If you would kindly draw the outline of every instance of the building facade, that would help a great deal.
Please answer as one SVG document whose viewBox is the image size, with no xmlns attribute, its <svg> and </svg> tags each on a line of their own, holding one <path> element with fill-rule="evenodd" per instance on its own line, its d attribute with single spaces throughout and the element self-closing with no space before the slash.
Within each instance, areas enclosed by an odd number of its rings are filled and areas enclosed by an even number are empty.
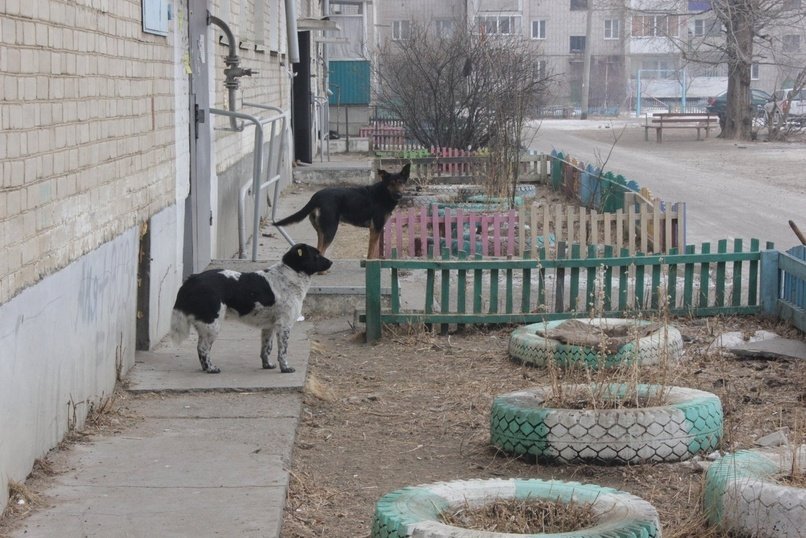
<svg viewBox="0 0 806 538">
<path fill-rule="evenodd" d="M 322 32 L 304 25 L 322 18 L 319 0 L 181 0 L 33 0 L 3 2 L 0 36 L 0 370 L 0 506 L 6 505 L 9 480 L 23 481 L 32 465 L 113 392 L 117 380 L 133 365 L 135 348 L 148 349 L 167 333 L 175 292 L 187 274 L 205 269 L 210 259 L 237 256 L 238 247 L 238 195 L 253 179 L 255 128 L 250 119 L 232 119 L 220 111 L 233 111 L 266 122 L 276 115 L 293 116 L 292 93 L 307 91 L 307 110 L 314 111 L 314 97 L 325 93 L 314 38 Z M 316 114 L 297 121 L 301 133 L 287 134 L 286 153 L 273 156 L 280 165 L 282 182 L 290 182 L 290 167 L 301 138 L 316 149 Z M 249 73 L 239 72 L 237 89 L 225 88 L 227 57 L 234 55 Z M 304 89 L 295 88 L 300 78 L 307 78 Z M 308 73 L 307 77 L 292 77 L 292 71 Z M 304 52 L 295 63 L 296 48 Z"/>
</svg>

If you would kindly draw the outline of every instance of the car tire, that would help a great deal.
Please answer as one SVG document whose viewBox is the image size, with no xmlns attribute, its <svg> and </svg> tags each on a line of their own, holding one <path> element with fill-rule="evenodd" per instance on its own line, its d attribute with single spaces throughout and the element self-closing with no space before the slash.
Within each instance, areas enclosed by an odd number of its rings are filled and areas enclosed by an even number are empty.
<svg viewBox="0 0 806 538">
<path fill-rule="evenodd" d="M 723 431 L 723 414 L 720 400 L 716 395 L 695 389 L 654 385 L 636 385 L 636 391 L 639 396 L 647 396 L 664 392 L 666 404 L 662 406 L 606 409 L 565 409 L 544 405 L 553 394 L 552 387 L 538 387 L 496 396 L 493 402 L 490 417 L 491 443 L 505 452 L 516 455 L 535 457 L 538 461 L 575 462 L 589 462 L 603 464 L 625 464 L 685 461 L 698 454 L 711 452 L 720 444 Z M 601 388 L 613 394 L 624 394 L 628 387 L 623 384 L 612 384 Z M 562 388 L 565 393 L 582 389 L 598 390 L 591 385 L 567 385 Z"/>
<path fill-rule="evenodd" d="M 635 361 L 643 365 L 659 364 L 662 360 L 677 361 L 682 355 L 683 345 L 682 336 L 679 330 L 672 326 L 662 327 L 651 334 L 623 346 L 616 354 L 605 356 L 603 362 L 599 349 L 561 343 L 556 340 L 542 336 L 546 331 L 560 326 L 568 320 L 558 320 L 525 325 L 514 330 L 510 337 L 509 352 L 511 358 L 530 366 L 545 367 L 551 360 L 561 366 L 581 365 L 590 368 L 618 366 Z M 650 321 L 619 318 L 595 318 L 576 320 L 595 325 L 607 324 L 612 326 L 633 323 L 640 325 L 649 325 Z"/>
<path fill-rule="evenodd" d="M 440 520 L 440 514 L 449 508 L 467 506 L 479 507 L 497 500 L 512 500 L 543 499 L 567 504 L 571 502 L 591 504 L 597 515 L 595 526 L 583 529 L 585 538 L 648 538 L 661 536 L 661 527 L 657 510 L 648 502 L 629 493 L 596 485 L 552 480 L 524 479 L 479 479 L 436 483 L 406 488 L 386 494 L 377 503 L 371 531 L 372 538 L 401 538 L 405 537 L 440 538 L 472 538 L 482 536 L 486 538 L 503 538 L 517 535 L 508 533 L 474 531 L 444 524 Z M 554 537 L 558 534 L 529 534 L 533 537 Z M 584 535 L 573 533 L 573 537 Z"/>
<path fill-rule="evenodd" d="M 797 451 L 789 447 L 782 447 L 778 450 L 764 449 L 745 450 L 726 455 L 709 466 L 706 477 L 703 501 L 705 512 L 709 525 L 719 527 L 729 532 L 761 538 L 787 538 L 802 537 L 806 524 L 806 489 L 782 485 L 775 481 L 775 476 L 792 470 L 794 456 L 799 460 L 795 464 L 802 474 L 806 468 L 806 445 L 801 445 Z"/>
</svg>

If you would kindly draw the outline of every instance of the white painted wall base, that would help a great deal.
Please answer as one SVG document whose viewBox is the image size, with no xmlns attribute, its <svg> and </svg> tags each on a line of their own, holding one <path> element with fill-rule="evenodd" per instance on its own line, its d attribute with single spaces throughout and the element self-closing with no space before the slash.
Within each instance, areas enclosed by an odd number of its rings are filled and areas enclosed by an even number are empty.
<svg viewBox="0 0 806 538">
<path fill-rule="evenodd" d="M 5 506 L 8 498 L 8 480 L 23 481 L 31 470 L 34 461 L 60 442 L 71 426 L 82 426 L 88 410 L 113 392 L 118 374 L 126 372 L 134 363 L 138 231 L 135 227 L 25 290 L 0 307 L 0 467 L 0 507 Z"/>
</svg>

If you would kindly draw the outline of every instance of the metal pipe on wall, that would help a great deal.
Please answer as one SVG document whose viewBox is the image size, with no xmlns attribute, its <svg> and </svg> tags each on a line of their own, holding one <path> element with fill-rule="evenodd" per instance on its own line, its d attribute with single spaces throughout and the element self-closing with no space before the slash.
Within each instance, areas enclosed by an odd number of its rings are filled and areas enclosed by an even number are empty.
<svg viewBox="0 0 806 538">
<path fill-rule="evenodd" d="M 295 0 L 285 0 L 286 24 L 288 47 L 288 55 L 290 63 L 296 63 L 300 62 L 297 30 L 297 19 L 296 4 Z"/>
</svg>

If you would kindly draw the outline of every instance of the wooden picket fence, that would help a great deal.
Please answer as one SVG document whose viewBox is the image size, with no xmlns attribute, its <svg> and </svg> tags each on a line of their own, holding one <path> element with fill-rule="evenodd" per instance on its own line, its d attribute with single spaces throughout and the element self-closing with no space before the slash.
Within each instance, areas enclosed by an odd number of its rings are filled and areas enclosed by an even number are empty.
<svg viewBox="0 0 806 538">
<path fill-rule="evenodd" d="M 546 255 L 551 258 L 556 256 L 558 243 L 578 243 L 584 252 L 590 244 L 599 247 L 610 246 L 618 250 L 625 249 L 629 254 L 666 252 L 685 244 L 685 203 L 669 204 L 665 211 L 657 199 L 653 206 L 636 202 L 630 203 L 626 212 L 620 209 L 612 213 L 601 213 L 581 207 L 560 204 L 550 207 L 533 204 L 501 212 L 480 212 L 436 205 L 397 209 L 387 222 L 381 236 L 381 256 L 391 258 L 393 249 L 400 258 L 425 257 L 429 248 L 439 252 L 445 247 L 455 255 L 463 251 L 466 255 L 535 257 L 541 247 L 545 248 Z"/>
<path fill-rule="evenodd" d="M 433 148 L 435 154 L 425 157 L 404 158 L 398 157 L 379 157 L 375 159 L 374 169 L 398 169 L 407 164 L 411 164 L 410 177 L 420 186 L 427 186 L 433 184 L 451 184 L 462 183 L 483 185 L 488 178 L 491 164 L 489 155 L 482 152 L 466 152 L 462 154 L 462 150 L 453 150 Z M 527 183 L 545 183 L 549 182 L 552 157 L 546 154 L 524 154 L 519 157 L 519 181 Z"/>
<path fill-rule="evenodd" d="M 806 245 L 800 245 L 790 249 L 784 253 L 770 254 L 769 266 L 771 271 L 775 270 L 779 275 L 779 279 L 771 283 L 765 293 L 769 296 L 768 304 L 772 304 L 769 313 L 792 323 L 802 331 L 806 332 Z"/>
<path fill-rule="evenodd" d="M 776 308 L 778 297 L 779 260 L 789 268 L 790 258 L 771 250 L 774 246 L 768 242 L 766 251 L 762 252 L 756 239 L 751 240 L 747 251 L 741 239 L 735 239 L 730 253 L 728 240 L 719 240 L 713 253 L 710 244 L 704 242 L 698 254 L 692 245 L 660 255 L 630 254 L 626 249 L 616 250 L 606 245 L 601 253 L 590 244 L 584 257 L 579 245 L 562 245 L 555 259 L 550 259 L 541 248 L 536 259 L 469 258 L 463 253 L 454 258 L 446 248 L 441 258 L 364 260 L 360 264 L 366 268 L 366 312 L 362 318 L 366 323 L 368 342 L 380 338 L 383 324 L 440 324 L 447 331 L 447 324 L 474 324 L 525 323 L 590 316 L 621 317 L 629 314 L 656 315 L 662 310 L 674 315 L 712 316 L 717 315 L 757 314 L 761 312 L 760 289 L 761 277 L 765 277 L 765 310 Z M 420 310 L 402 310 L 400 300 L 400 273 L 425 272 L 424 307 Z M 389 309 L 381 309 L 381 272 L 388 269 L 391 277 L 391 304 Z M 797 278 L 806 279 L 806 269 L 801 264 Z M 766 254 L 765 271 L 760 271 L 762 254 Z"/>
</svg>

